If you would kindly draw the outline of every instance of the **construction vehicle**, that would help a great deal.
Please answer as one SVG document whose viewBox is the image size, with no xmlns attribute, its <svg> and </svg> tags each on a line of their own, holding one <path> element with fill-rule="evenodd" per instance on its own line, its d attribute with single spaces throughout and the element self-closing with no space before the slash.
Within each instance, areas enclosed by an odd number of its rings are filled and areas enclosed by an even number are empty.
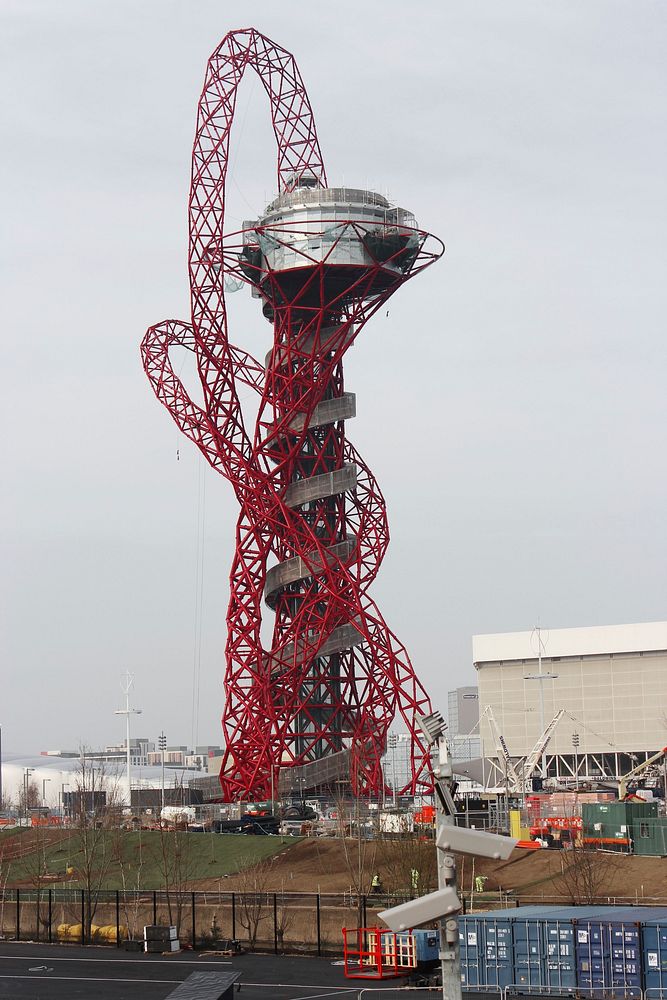
<svg viewBox="0 0 667 1000">
<path fill-rule="evenodd" d="M 667 747 L 665 747 L 642 762 L 621 777 L 619 782 L 618 795 L 620 801 L 628 798 L 628 785 L 631 780 L 658 762 L 664 759 L 667 754 Z"/>
</svg>

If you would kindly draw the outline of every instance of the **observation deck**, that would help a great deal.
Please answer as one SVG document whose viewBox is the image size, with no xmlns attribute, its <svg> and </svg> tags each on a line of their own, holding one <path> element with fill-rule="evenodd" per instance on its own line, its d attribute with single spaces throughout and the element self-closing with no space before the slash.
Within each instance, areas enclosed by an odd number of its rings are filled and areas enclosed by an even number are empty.
<svg viewBox="0 0 667 1000">
<path fill-rule="evenodd" d="M 423 240 L 413 214 L 404 208 L 393 206 L 380 194 L 366 189 L 338 187 L 329 188 L 301 187 L 274 198 L 260 219 L 245 222 L 240 266 L 253 285 L 253 294 L 266 301 L 265 315 L 271 320 L 274 309 L 281 304 L 309 308 L 325 308 L 333 301 L 341 302 L 350 298 L 368 298 L 383 292 L 407 275 L 418 256 Z M 321 280 L 312 281 L 313 269 L 319 266 Z"/>
</svg>

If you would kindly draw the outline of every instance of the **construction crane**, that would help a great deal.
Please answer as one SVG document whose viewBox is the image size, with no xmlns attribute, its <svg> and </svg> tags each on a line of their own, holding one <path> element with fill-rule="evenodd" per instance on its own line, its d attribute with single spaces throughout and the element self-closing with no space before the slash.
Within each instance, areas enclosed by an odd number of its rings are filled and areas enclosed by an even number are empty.
<svg viewBox="0 0 667 1000">
<path fill-rule="evenodd" d="M 491 706 L 487 706 L 483 714 L 487 716 L 494 739 L 497 759 L 506 777 L 507 791 L 520 791 L 522 783 L 516 771 L 503 736 L 500 732 Z"/>
<path fill-rule="evenodd" d="M 565 713 L 564 709 L 560 709 L 540 736 L 532 750 L 526 759 L 523 770 L 525 775 L 524 790 L 529 790 L 527 786 L 538 761 L 544 752 L 558 724 Z"/>
<path fill-rule="evenodd" d="M 482 716 L 487 716 L 494 739 L 496 753 L 500 766 L 506 775 L 507 791 L 519 794 L 530 790 L 530 779 L 538 761 L 544 752 L 558 724 L 565 713 L 563 709 L 559 710 L 538 738 L 531 751 L 525 759 L 520 769 L 524 777 L 519 776 L 516 765 L 512 761 L 506 742 L 500 731 L 491 706 L 487 706 Z"/>
<path fill-rule="evenodd" d="M 627 788 L 629 781 L 647 769 L 653 764 L 663 759 L 667 753 L 667 747 L 665 747 L 642 762 L 621 777 L 619 783 L 619 800 L 625 799 L 627 795 Z"/>
</svg>

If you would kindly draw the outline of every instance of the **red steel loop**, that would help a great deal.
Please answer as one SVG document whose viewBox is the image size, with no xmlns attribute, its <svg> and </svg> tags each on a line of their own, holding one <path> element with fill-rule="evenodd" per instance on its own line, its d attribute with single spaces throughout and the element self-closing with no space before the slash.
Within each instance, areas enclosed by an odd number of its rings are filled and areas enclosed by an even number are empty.
<svg viewBox="0 0 667 1000">
<path fill-rule="evenodd" d="M 328 188 L 311 107 L 293 56 L 252 28 L 229 32 L 210 59 L 199 105 L 189 202 L 191 321 L 167 320 L 149 329 L 142 344 L 143 364 L 156 396 L 213 467 L 231 482 L 240 505 L 227 620 L 222 796 L 228 800 L 265 797 L 298 773 L 303 786 L 328 757 L 340 762 L 356 793 L 380 793 L 386 786 L 381 764 L 391 723 L 400 716 L 409 740 L 409 767 L 399 790 L 412 794 L 430 789 L 429 756 L 415 717 L 432 711 L 428 697 L 417 679 L 404 647 L 389 628 L 368 592 L 385 552 L 389 536 L 384 500 L 373 475 L 345 436 L 345 421 L 354 415 L 354 396 L 344 390 L 342 359 L 365 323 L 404 282 L 442 255 L 442 243 L 419 229 L 380 221 L 371 238 L 363 221 L 322 217 L 316 229 L 288 222 L 260 223 L 252 229 L 223 237 L 228 146 L 238 86 L 248 65 L 257 72 L 269 98 L 278 151 L 277 170 L 279 195 Z M 224 277 L 240 279 L 255 289 L 274 328 L 273 346 L 263 364 L 229 341 L 224 296 Z M 176 374 L 169 356 L 174 347 L 194 354 L 204 402 L 195 405 Z M 258 411 L 252 436 L 246 430 L 238 387 L 255 392 Z M 364 247 L 364 263 L 339 266 L 342 247 Z M 263 605 L 271 610 L 274 631 L 268 648 L 262 640 Z M 290 268 L 269 263 L 293 253 Z"/>
</svg>

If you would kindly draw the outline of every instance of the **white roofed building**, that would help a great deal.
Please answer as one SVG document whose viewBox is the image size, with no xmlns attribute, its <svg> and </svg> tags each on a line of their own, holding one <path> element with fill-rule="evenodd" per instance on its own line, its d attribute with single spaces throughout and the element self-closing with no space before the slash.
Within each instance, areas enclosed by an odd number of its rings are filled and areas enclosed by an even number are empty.
<svg viewBox="0 0 667 1000">
<path fill-rule="evenodd" d="M 560 709 L 564 710 L 545 751 L 547 776 L 562 780 L 572 780 L 575 767 L 580 776 L 594 778 L 604 776 L 616 778 L 667 745 L 667 622 L 541 630 L 473 636 L 473 659 L 479 687 L 480 730 L 486 759 L 496 756 L 496 740 L 489 716 L 489 708 L 512 759 L 529 756 L 541 734 Z"/>
</svg>

